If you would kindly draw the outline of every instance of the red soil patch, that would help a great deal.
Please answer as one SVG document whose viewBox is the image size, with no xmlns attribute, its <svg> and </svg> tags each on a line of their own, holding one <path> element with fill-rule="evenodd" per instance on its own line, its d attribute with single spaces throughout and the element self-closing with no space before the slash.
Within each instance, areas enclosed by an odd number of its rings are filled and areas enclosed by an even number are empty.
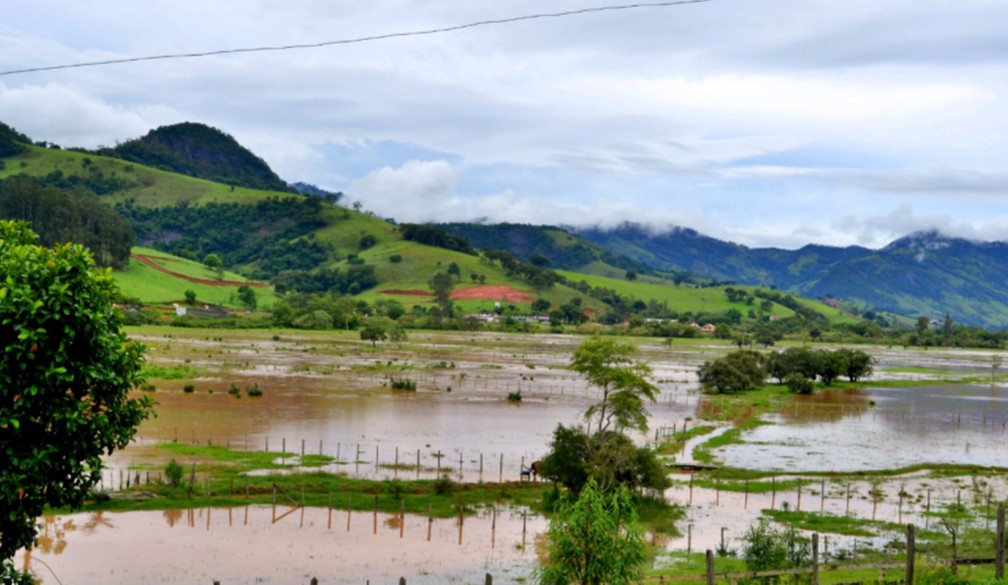
<svg viewBox="0 0 1008 585">
<path fill-rule="evenodd" d="M 144 264 L 154 269 L 177 278 L 196 283 L 214 286 L 241 286 L 246 285 L 253 288 L 265 288 L 269 286 L 268 283 L 201 279 L 169 270 L 153 260 L 153 258 L 157 258 L 167 260 L 175 260 L 161 257 L 150 257 L 140 254 L 131 254 L 131 257 Z"/>
<path fill-rule="evenodd" d="M 489 300 L 515 302 L 531 302 L 535 300 L 533 296 L 527 292 L 505 285 L 480 285 L 454 291 L 451 295 L 451 298 L 461 300 Z"/>
<path fill-rule="evenodd" d="M 450 298 L 457 300 L 486 300 L 516 302 L 530 302 L 536 299 L 527 292 L 505 285 L 480 285 L 453 291 Z M 406 290 L 396 289 L 381 290 L 380 292 L 385 294 L 415 296 L 431 296 L 432 292 L 419 289 Z"/>
<path fill-rule="evenodd" d="M 383 294 L 399 295 L 414 296 L 429 296 L 432 294 L 431 292 L 418 289 L 407 290 L 395 289 L 387 289 L 387 290 L 378 291 Z"/>
</svg>

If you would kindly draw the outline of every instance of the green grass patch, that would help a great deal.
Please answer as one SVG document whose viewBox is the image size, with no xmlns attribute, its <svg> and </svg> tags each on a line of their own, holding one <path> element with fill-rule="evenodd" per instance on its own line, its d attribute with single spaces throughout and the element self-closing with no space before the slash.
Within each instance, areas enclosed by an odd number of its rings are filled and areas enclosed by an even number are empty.
<svg viewBox="0 0 1008 585">
<path fill-rule="evenodd" d="M 176 380 L 191 379 L 199 376 L 199 369 L 188 365 L 181 365 L 165 366 L 149 363 L 145 363 L 141 370 L 141 377 L 146 379 L 169 380 Z"/>
</svg>

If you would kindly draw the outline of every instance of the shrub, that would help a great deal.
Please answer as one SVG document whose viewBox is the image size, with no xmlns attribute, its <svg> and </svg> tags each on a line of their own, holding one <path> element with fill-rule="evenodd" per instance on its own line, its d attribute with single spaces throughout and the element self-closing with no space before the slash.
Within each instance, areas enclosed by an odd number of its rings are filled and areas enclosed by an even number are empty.
<svg viewBox="0 0 1008 585">
<path fill-rule="evenodd" d="M 443 474 L 437 479 L 433 481 L 433 486 L 435 494 L 441 496 L 451 495 L 455 490 L 456 486 L 454 481 L 446 474 Z"/>
<path fill-rule="evenodd" d="M 254 384 L 253 386 L 246 389 L 247 396 L 252 397 L 260 397 L 263 395 L 263 391 L 258 387 L 258 384 Z"/>
<path fill-rule="evenodd" d="M 520 391 L 513 391 L 508 394 L 507 399 L 510 402 L 522 402 L 522 395 Z"/>
<path fill-rule="evenodd" d="M 389 262 L 395 264 L 400 263 L 402 260 L 402 255 L 398 254 L 394 254 L 390 256 L 389 257 Z"/>
<path fill-rule="evenodd" d="M 182 486 L 184 470 L 182 466 L 174 458 L 164 467 L 164 472 L 166 480 L 169 486 L 173 488 L 178 488 Z"/>
<path fill-rule="evenodd" d="M 232 383 L 229 388 L 228 390 L 228 394 L 232 396 L 239 396 L 241 391 L 240 389 L 236 384 Z"/>
<path fill-rule="evenodd" d="M 183 392 L 188 394 L 192 393 L 196 390 L 195 389 L 193 384 L 185 384 L 183 388 Z"/>
<path fill-rule="evenodd" d="M 402 379 L 392 378 L 390 381 L 391 388 L 397 390 L 401 390 L 416 391 L 416 382 L 409 379 Z"/>
<path fill-rule="evenodd" d="M 814 382 L 798 372 L 792 372 L 786 376 L 784 381 L 790 391 L 796 394 L 812 394 L 814 390 Z"/>
</svg>

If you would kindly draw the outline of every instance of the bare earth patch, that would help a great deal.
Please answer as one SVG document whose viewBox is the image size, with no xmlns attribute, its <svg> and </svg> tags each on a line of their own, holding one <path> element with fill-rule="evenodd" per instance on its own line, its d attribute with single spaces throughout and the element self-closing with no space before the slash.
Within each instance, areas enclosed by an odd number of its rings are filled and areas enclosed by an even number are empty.
<svg viewBox="0 0 1008 585">
<path fill-rule="evenodd" d="M 463 300 L 496 300 L 512 302 L 531 302 L 536 299 L 527 292 L 505 285 L 480 285 L 454 291 L 451 295 L 452 299 Z"/>
<path fill-rule="evenodd" d="M 453 291 L 450 298 L 457 300 L 485 300 L 515 302 L 531 302 L 536 299 L 529 293 L 506 285 L 479 285 Z M 431 292 L 420 289 L 403 290 L 399 289 L 388 289 L 379 292 L 384 294 L 414 296 L 432 296 Z"/>
</svg>

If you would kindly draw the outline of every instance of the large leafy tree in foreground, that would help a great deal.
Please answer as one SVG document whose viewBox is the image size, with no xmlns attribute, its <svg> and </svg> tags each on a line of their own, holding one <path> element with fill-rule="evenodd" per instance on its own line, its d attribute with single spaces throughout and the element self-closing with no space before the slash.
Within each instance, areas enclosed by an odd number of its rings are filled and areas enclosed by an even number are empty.
<svg viewBox="0 0 1008 585">
<path fill-rule="evenodd" d="M 539 574 L 539 582 L 543 585 L 619 585 L 638 582 L 641 576 L 641 568 L 645 560 L 645 543 L 629 490 L 625 487 L 605 493 L 591 479 L 575 498 L 571 495 L 560 503 L 550 522 L 548 530 L 549 542 L 549 554 Z"/>
<path fill-rule="evenodd" d="M 0 511 L 0 582 L 20 580 L 10 561 L 19 548 L 32 546 L 36 536 L 36 520 L 47 506 L 80 506 L 91 488 L 100 480 L 101 456 L 128 445 L 140 422 L 151 413 L 151 400 L 131 398 L 128 392 L 138 384 L 143 347 L 128 340 L 120 328 L 120 317 L 113 305 L 116 290 L 109 269 L 96 269 L 91 254 L 80 245 L 59 245 L 51 249 L 36 245 L 36 237 L 23 222 L 0 222 Z"/>
</svg>

